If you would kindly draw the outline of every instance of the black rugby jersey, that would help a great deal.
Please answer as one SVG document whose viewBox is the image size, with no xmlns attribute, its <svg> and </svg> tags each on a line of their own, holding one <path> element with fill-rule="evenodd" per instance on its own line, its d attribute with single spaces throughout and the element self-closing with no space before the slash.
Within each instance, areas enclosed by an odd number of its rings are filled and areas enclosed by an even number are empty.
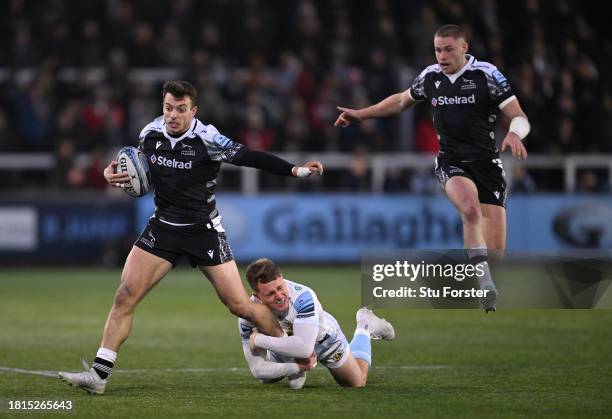
<svg viewBox="0 0 612 419">
<path fill-rule="evenodd" d="M 466 55 L 468 62 L 458 73 L 446 75 L 438 64 L 429 66 L 415 78 L 410 88 L 411 97 L 416 101 L 428 100 L 432 105 L 433 120 L 440 144 L 440 153 L 446 156 L 469 160 L 496 158 L 499 154 L 495 141 L 495 127 L 499 108 L 515 98 L 506 78 L 494 65 L 476 60 L 472 55 Z"/>
<path fill-rule="evenodd" d="M 163 222 L 174 224 L 190 224 L 206 222 L 218 216 L 215 199 L 215 192 L 218 173 L 222 161 L 232 163 L 245 147 L 241 144 L 233 141 L 224 136 L 212 125 L 206 125 L 194 117 L 190 127 L 184 134 L 176 138 L 167 133 L 163 115 L 146 125 L 140 134 L 139 148 L 143 151 L 148 159 L 155 196 L 156 211 L 153 217 Z"/>
</svg>

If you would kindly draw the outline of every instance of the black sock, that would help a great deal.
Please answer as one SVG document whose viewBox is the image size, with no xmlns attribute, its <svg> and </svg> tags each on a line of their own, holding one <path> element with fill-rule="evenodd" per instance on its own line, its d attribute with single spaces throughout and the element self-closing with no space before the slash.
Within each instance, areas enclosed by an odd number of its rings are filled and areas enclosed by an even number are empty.
<svg viewBox="0 0 612 419">
<path fill-rule="evenodd" d="M 92 366 L 95 372 L 99 375 L 101 379 L 106 379 L 110 376 L 114 363 L 99 357 L 96 357 Z"/>
</svg>

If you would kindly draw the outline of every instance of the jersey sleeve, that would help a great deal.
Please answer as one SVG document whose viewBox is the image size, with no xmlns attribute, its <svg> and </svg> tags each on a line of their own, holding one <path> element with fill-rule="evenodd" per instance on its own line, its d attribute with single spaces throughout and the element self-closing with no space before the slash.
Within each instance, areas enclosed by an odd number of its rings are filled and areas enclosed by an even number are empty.
<svg viewBox="0 0 612 419">
<path fill-rule="evenodd" d="M 410 88 L 410 94 L 413 100 L 418 101 L 422 101 L 427 99 L 425 88 L 425 78 L 428 73 L 429 67 L 420 73 L 413 81 Z"/>
<path fill-rule="evenodd" d="M 261 334 L 257 334 L 255 340 L 255 344 L 260 348 L 266 349 L 275 353 L 290 357 L 301 358 L 308 358 L 314 349 L 319 330 L 319 326 L 314 324 L 295 321 L 293 325 L 293 335 L 281 337 L 272 337 Z"/>
<path fill-rule="evenodd" d="M 507 79 L 496 67 L 492 66 L 491 71 L 485 71 L 487 81 L 487 85 L 490 98 L 498 107 L 501 103 L 514 96 L 511 89 L 510 85 Z"/>
<path fill-rule="evenodd" d="M 233 163 L 239 153 L 245 146 L 223 135 L 212 125 L 207 125 L 205 131 L 200 135 L 206 147 L 211 160 Z"/>
<path fill-rule="evenodd" d="M 249 346 L 248 342 L 243 342 L 243 353 L 252 375 L 256 378 L 268 382 L 268 380 L 275 380 L 290 375 L 298 373 L 300 370 L 298 365 L 294 362 L 284 362 L 274 359 L 277 357 L 269 356 L 271 352 L 261 351 L 252 352 Z"/>
<path fill-rule="evenodd" d="M 314 324 L 318 326 L 319 322 L 318 304 L 316 304 L 316 296 L 312 290 L 306 290 L 298 296 L 293 304 L 293 308 L 295 309 L 296 313 L 294 324 Z"/>
<path fill-rule="evenodd" d="M 142 151 L 144 148 L 144 143 L 146 136 L 152 132 L 158 132 L 162 130 L 163 116 L 160 116 L 155 119 L 144 127 L 139 134 L 138 147 Z"/>
</svg>

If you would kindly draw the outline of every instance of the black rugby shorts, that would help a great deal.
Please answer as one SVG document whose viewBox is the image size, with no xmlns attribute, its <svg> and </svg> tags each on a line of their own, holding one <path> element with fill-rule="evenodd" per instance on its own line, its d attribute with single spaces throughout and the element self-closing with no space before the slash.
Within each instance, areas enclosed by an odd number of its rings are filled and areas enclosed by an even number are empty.
<svg viewBox="0 0 612 419">
<path fill-rule="evenodd" d="M 448 180 L 455 176 L 462 176 L 472 180 L 477 186 L 479 202 L 484 204 L 488 204 L 506 207 L 507 189 L 502 161 L 498 158 L 481 160 L 467 161 L 441 156 L 436 157 L 435 173 L 440 184 L 444 189 Z"/>
<path fill-rule="evenodd" d="M 175 227 L 170 225 L 166 226 L 162 222 L 151 220 L 134 244 L 143 250 L 167 260 L 175 267 L 182 256 L 186 257 L 192 267 L 203 266 L 215 266 L 233 260 L 233 254 L 224 232 L 219 232 L 213 228 L 201 227 L 195 229 L 191 227 Z"/>
</svg>

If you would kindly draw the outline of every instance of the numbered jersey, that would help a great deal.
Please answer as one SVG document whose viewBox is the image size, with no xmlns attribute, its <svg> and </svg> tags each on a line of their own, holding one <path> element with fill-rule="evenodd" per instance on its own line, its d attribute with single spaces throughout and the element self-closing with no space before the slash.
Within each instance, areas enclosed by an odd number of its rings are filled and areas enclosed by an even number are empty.
<svg viewBox="0 0 612 419">
<path fill-rule="evenodd" d="M 245 146 L 235 142 L 220 134 L 213 125 L 206 125 L 194 117 L 190 128 L 182 135 L 176 138 L 167 133 L 163 116 L 160 116 L 146 126 L 140 134 L 139 148 L 144 152 L 149 162 L 152 183 L 155 190 L 155 200 L 156 210 L 153 218 L 169 224 L 183 226 L 206 223 L 218 216 L 215 198 L 216 183 L 221 162 L 233 163 Z"/>
<path fill-rule="evenodd" d="M 450 156 L 464 160 L 482 160 L 495 158 L 499 155 L 495 140 L 495 129 L 498 111 L 515 98 L 506 78 L 494 65 L 476 60 L 473 56 L 467 55 L 468 63 L 458 72 L 450 75 L 443 73 L 438 64 L 427 67 L 414 80 L 410 88 L 411 97 L 417 101 L 427 101 L 432 105 L 433 122 L 440 141 L 440 154 Z"/>
</svg>

